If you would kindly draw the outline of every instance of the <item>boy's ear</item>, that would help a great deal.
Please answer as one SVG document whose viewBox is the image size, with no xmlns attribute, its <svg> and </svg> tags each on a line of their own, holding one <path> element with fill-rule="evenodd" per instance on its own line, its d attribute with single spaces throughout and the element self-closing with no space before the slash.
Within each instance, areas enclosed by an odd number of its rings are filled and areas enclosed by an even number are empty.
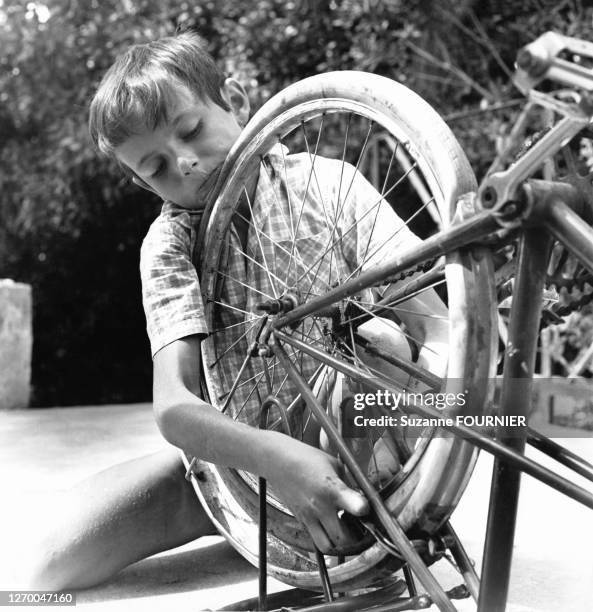
<svg viewBox="0 0 593 612">
<path fill-rule="evenodd" d="M 250 107 L 249 99 L 245 90 L 241 84 L 235 79 L 230 77 L 225 80 L 223 85 L 222 92 L 223 97 L 230 107 L 232 112 L 240 126 L 244 127 L 247 123 L 249 119 Z"/>
<path fill-rule="evenodd" d="M 159 194 L 149 185 L 142 179 L 136 175 L 133 175 L 132 180 L 133 184 L 134 184 L 140 187 L 153 193 L 158 196 Z"/>
</svg>

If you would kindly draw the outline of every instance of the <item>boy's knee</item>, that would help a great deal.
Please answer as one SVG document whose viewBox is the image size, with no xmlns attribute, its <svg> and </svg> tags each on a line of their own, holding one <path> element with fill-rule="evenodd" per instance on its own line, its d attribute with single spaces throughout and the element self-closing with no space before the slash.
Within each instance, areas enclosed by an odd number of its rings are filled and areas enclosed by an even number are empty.
<svg viewBox="0 0 593 612">
<path fill-rule="evenodd" d="M 37 518 L 27 521 L 28 528 L 19 534 L 19 540 L 13 547 L 14 570 L 15 580 L 19 587 L 31 590 L 58 590 L 70 588 L 82 588 L 97 582 L 96 571 L 81 552 L 85 550 L 80 544 L 84 534 L 79 528 L 74 516 L 68 512 L 72 505 L 72 500 L 66 492 L 60 492 L 45 499 L 45 507 L 42 521 Z"/>
<path fill-rule="evenodd" d="M 32 590 L 59 590 L 72 586 L 76 568 L 72 566 L 72 558 L 67 554 L 56 550 L 39 535 L 29 537 L 23 542 L 17 557 L 18 561 L 15 565 L 16 580 L 20 588 Z"/>
<path fill-rule="evenodd" d="M 77 550 L 59 549 L 48 543 L 42 542 L 36 545 L 34 549 L 24 555 L 21 570 L 20 582 L 24 584 L 21 588 L 32 590 L 48 590 L 57 591 L 67 589 L 80 589 L 94 586 L 108 578 L 113 574 L 112 568 L 106 566 L 102 558 L 96 558 L 93 563 Z"/>
<path fill-rule="evenodd" d="M 22 588 L 29 590 L 59 590 L 69 587 L 68 581 L 63 580 L 63 572 L 57 563 L 51 559 L 46 559 L 39 556 L 34 559 L 25 561 L 26 565 L 21 570 L 21 577 Z"/>
</svg>

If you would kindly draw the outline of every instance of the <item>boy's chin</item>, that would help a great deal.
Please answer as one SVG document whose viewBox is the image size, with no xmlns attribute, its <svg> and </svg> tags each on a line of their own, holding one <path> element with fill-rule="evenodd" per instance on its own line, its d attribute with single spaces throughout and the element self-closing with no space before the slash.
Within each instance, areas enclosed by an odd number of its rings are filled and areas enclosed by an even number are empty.
<svg viewBox="0 0 593 612">
<path fill-rule="evenodd" d="M 223 164 L 221 163 L 212 171 L 208 175 L 197 191 L 196 196 L 196 205 L 191 208 L 203 209 L 208 205 L 215 194 L 215 189 Z"/>
</svg>

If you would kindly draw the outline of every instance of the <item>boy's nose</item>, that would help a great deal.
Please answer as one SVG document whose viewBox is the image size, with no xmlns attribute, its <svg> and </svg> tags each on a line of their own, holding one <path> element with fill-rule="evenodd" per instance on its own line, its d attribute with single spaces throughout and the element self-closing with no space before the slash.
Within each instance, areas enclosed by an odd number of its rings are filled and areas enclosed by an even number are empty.
<svg viewBox="0 0 593 612">
<path fill-rule="evenodd" d="M 178 166 L 180 171 L 183 175 L 187 176 L 191 174 L 198 168 L 199 164 L 198 160 L 196 158 L 184 157 L 178 157 Z"/>
</svg>

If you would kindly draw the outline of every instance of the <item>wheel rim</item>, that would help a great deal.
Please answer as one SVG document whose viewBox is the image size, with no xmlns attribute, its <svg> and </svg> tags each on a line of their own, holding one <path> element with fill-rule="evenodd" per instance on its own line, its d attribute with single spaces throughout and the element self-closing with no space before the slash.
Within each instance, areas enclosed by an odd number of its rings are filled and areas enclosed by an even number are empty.
<svg viewBox="0 0 593 612">
<path fill-rule="evenodd" d="M 215 206 L 208 228 L 201 283 L 205 289 L 209 325 L 216 330 L 223 310 L 249 317 L 252 310 L 225 303 L 221 296 L 221 277 L 228 283 L 229 275 L 224 273 L 221 248 L 239 197 L 249 176 L 259 165 L 261 156 L 283 136 L 302 129 L 306 153 L 315 161 L 320 157 L 319 139 L 308 140 L 307 131 L 315 122 L 323 124 L 328 116 L 345 111 L 348 115 L 349 131 L 352 136 L 352 116 L 358 116 L 372 128 L 363 130 L 365 143 L 372 139 L 374 126 L 387 129 L 414 162 L 416 170 L 432 194 L 444 228 L 450 223 L 452 202 L 458 194 L 458 185 L 445 183 L 437 177 L 430 158 L 415 148 L 404 125 L 387 113 L 360 102 L 333 98 L 306 100 L 277 114 L 260 134 L 245 147 L 231 171 L 229 179 Z M 492 371 L 493 321 L 489 259 L 485 253 L 476 251 L 449 255 L 446 261 L 446 280 L 449 290 L 449 310 L 450 340 L 463 357 L 449 360 L 448 374 L 455 384 L 469 386 L 477 402 L 484 402 L 490 391 L 483 386 L 484 374 Z M 419 527 L 426 532 L 438 528 L 452 511 L 470 475 L 476 454 L 469 445 L 458 440 L 441 438 L 430 441 L 426 436 L 397 475 L 398 484 L 395 493 L 387 495 L 386 504 L 404 528 Z M 256 562 L 253 533 L 247 537 L 238 533 L 249 523 L 252 532 L 256 522 L 257 510 L 254 478 L 231 470 L 203 468 L 209 470 L 208 485 L 202 481 L 199 494 L 225 535 L 252 562 Z M 215 333 L 203 343 L 204 378 L 209 399 L 217 407 L 255 424 L 254 415 L 234 402 L 250 392 L 237 392 L 246 381 L 252 380 L 250 397 L 257 397 L 257 388 L 264 386 L 268 377 L 276 381 L 276 388 L 285 386 L 283 375 L 276 380 L 276 365 L 261 368 L 256 372 L 243 370 L 243 381 L 235 386 L 226 375 L 231 370 L 231 381 L 242 366 L 235 364 L 231 368 L 229 348 L 237 339 L 244 344 L 253 337 L 244 321 L 230 324 L 242 331 L 231 339 L 223 340 Z M 314 588 L 319 585 L 315 566 L 307 554 L 307 537 L 298 531 L 298 524 L 278 499 L 269 499 L 273 540 L 270 546 L 269 570 L 282 580 L 300 586 Z M 330 568 L 330 575 L 336 584 L 354 584 L 368 579 L 369 571 L 380 575 L 385 552 L 375 544 L 363 553 L 352 557 L 342 565 Z M 323 345 L 320 339 L 324 336 L 320 317 L 301 335 L 306 340 Z M 389 197 L 393 183 L 388 174 L 397 166 L 393 152 L 387 160 L 382 190 Z M 227 498 L 239 499 L 243 514 L 236 522 L 241 525 L 240 530 L 230 517 L 238 511 L 225 508 Z M 480 321 L 468 311 L 467 300 L 472 297 L 479 301 L 480 315 L 487 311 L 488 317 Z M 432 470 L 447 483 L 438 487 L 434 482 L 427 488 L 421 480 Z M 322 375 L 314 369 L 303 373 L 314 388 Z M 260 298 L 272 299 L 294 287 L 285 282 L 284 291 L 275 290 L 273 295 L 264 291 Z M 269 268 L 263 272 L 268 277 L 269 285 L 280 287 L 277 275 Z M 489 336 L 478 345 L 470 337 L 478 328 Z M 343 356 L 357 363 L 354 341 L 347 356 L 348 347 L 342 349 Z M 443 458 L 452 461 L 454 474 L 443 474 Z M 258 312 L 248 325 L 257 328 L 262 315 Z M 475 356 L 476 371 L 468 371 L 468 363 Z M 359 300 L 358 307 L 368 311 L 370 305 Z M 235 390 L 235 395 L 229 403 L 228 389 Z M 359 366 L 369 368 L 368 364 L 358 359 Z M 293 265 L 297 268 L 296 256 L 291 253 Z M 425 509 L 427 502 L 433 505 L 431 512 Z M 258 240 L 268 238 L 260 231 Z M 325 349 L 335 352 L 335 344 Z M 423 213 L 411 214 L 413 220 Z M 348 135 L 343 149 L 348 149 Z M 277 413 L 272 422 L 280 420 Z"/>
</svg>

